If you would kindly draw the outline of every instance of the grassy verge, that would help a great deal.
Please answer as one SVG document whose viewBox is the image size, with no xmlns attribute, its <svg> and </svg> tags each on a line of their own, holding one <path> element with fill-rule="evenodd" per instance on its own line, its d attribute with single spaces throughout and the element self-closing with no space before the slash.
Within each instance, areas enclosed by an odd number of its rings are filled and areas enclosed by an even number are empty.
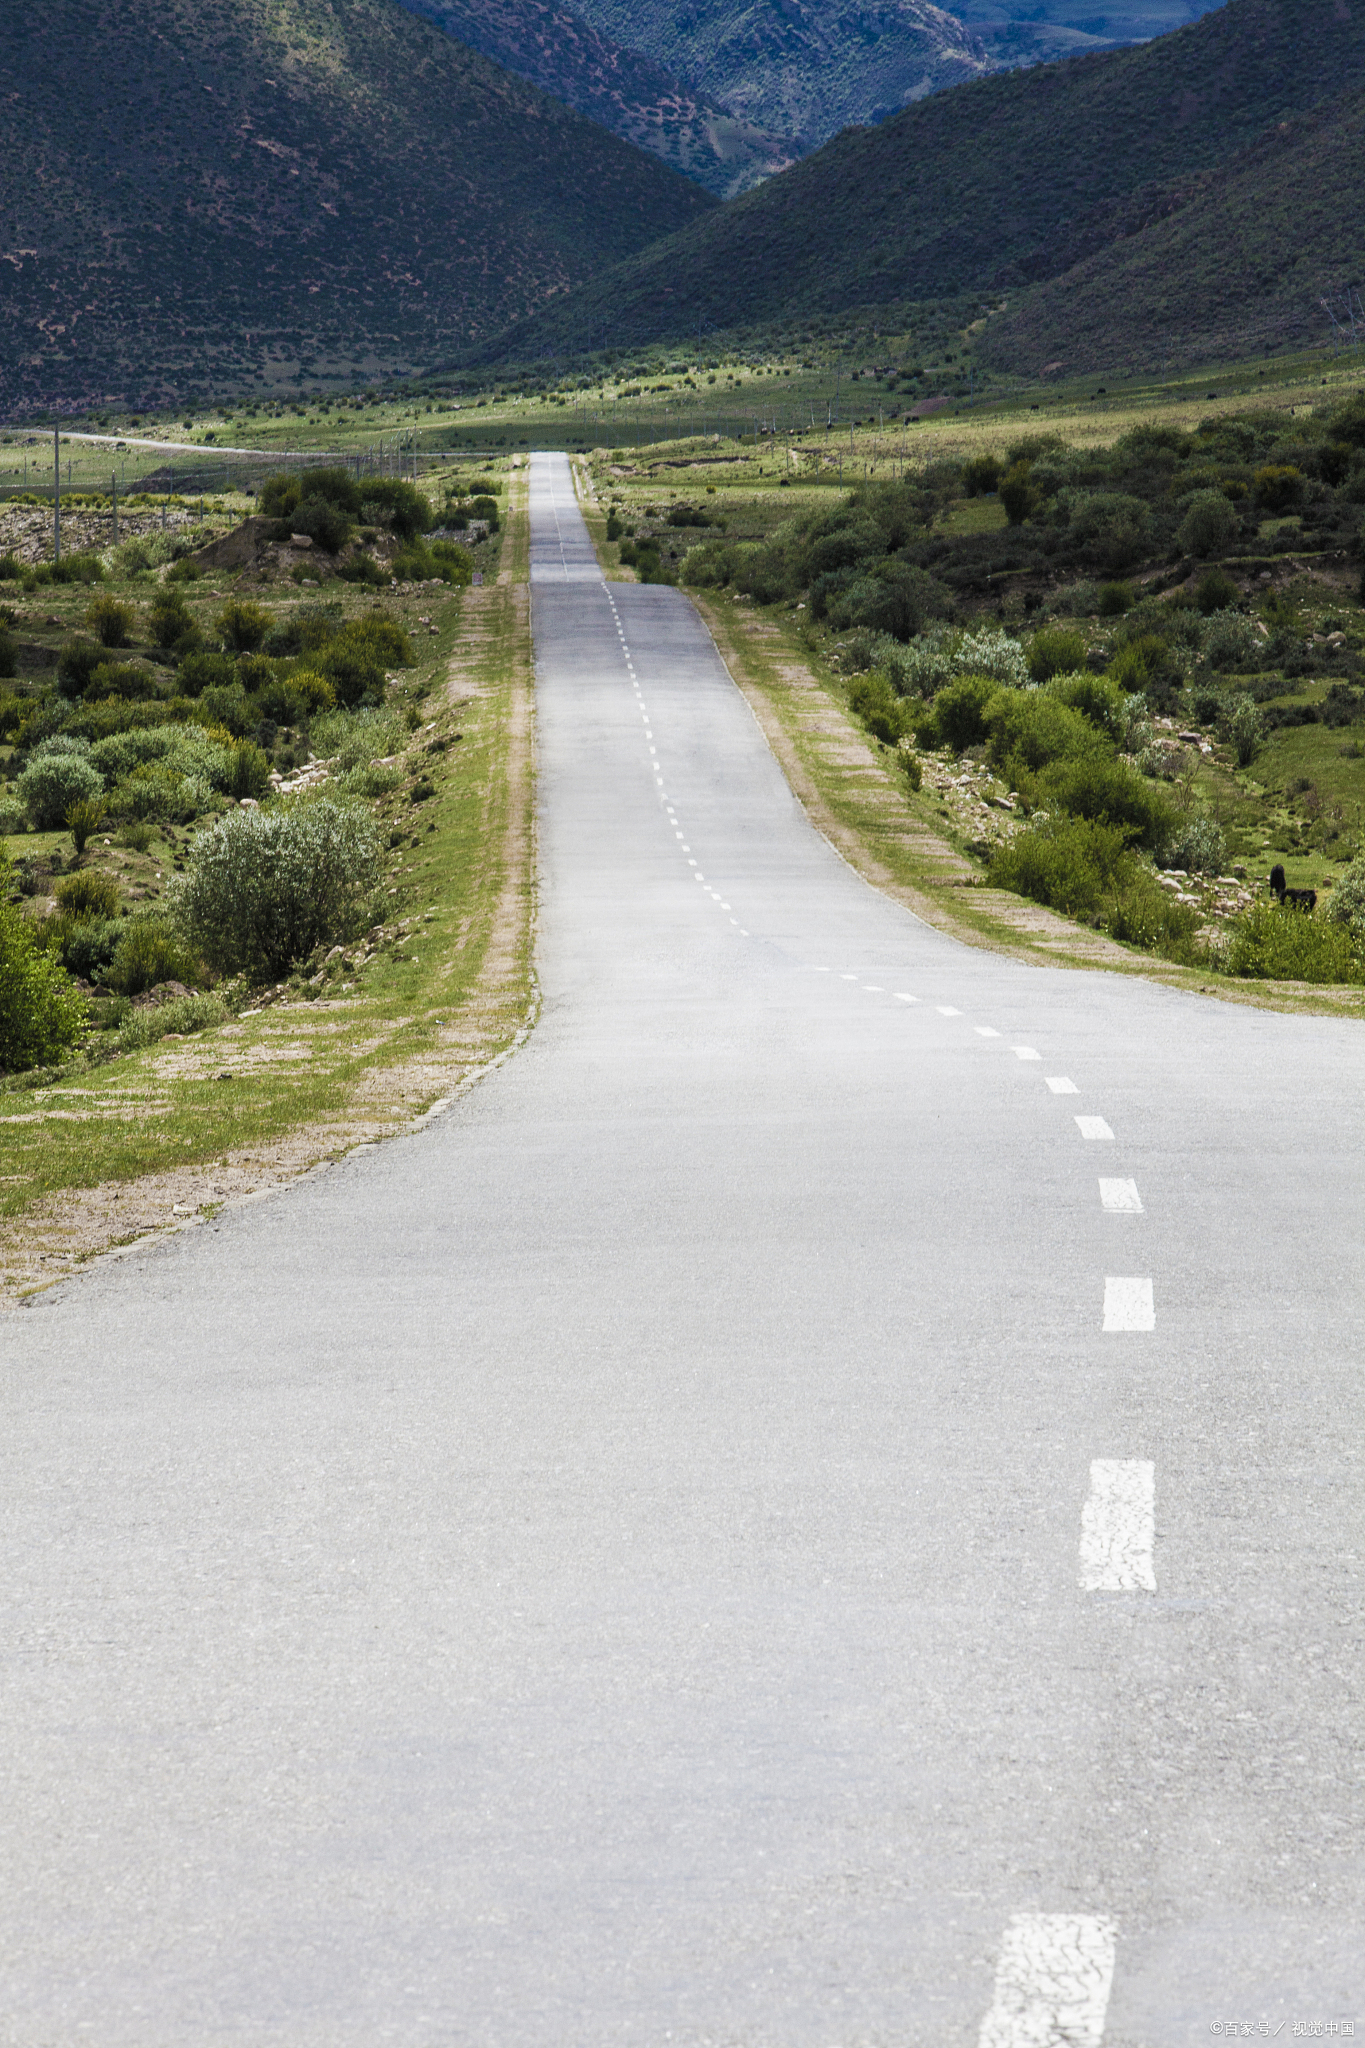
<svg viewBox="0 0 1365 2048">
<path fill-rule="evenodd" d="M 500 580 L 447 597 L 420 593 L 433 626 L 421 666 L 398 693 L 418 703 L 423 718 L 402 759 L 403 783 L 383 802 L 391 846 L 386 921 L 367 944 L 343 950 L 320 971 L 218 1028 L 156 1044 L 33 1086 L 21 1077 L 0 1092 L 0 1301 L 10 1304 L 111 1246 L 201 1218 L 226 1201 L 277 1186 L 356 1145 L 392 1135 L 466 1083 L 526 1030 L 532 1010 L 532 702 L 524 506 L 514 494 Z"/>
</svg>

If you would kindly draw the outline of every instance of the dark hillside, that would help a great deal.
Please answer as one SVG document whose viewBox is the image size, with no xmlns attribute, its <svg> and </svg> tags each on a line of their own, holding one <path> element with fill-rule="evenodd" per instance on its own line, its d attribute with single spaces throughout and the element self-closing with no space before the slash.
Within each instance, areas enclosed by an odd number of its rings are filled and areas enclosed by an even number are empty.
<svg viewBox="0 0 1365 2048">
<path fill-rule="evenodd" d="M 648 56 L 615 42 L 559 0 L 401 0 L 403 4 L 495 62 L 512 71 L 723 197 L 743 191 L 792 162 L 801 151 L 788 139 L 779 138 L 737 117 L 704 92 L 681 82 Z"/>
<path fill-rule="evenodd" d="M 0 410 L 61 400 L 148 399 L 248 386 L 262 376 L 308 380 L 439 359 L 526 314 L 610 262 L 715 208 L 706 192 L 388 0 L 77 0 L 53 0 L 39 8 L 8 8 L 0 60 L 6 115 L 0 147 L 0 256 L 6 261 Z"/>
<path fill-rule="evenodd" d="M 1332 329 L 1321 299 L 1365 278 L 1365 88 L 1358 88 L 1307 115 L 1279 124 L 1224 169 L 1145 194 L 1112 221 L 1098 251 L 1034 292 L 1021 294 L 988 329 L 983 348 L 990 361 L 1033 375 L 1053 364 L 1060 370 L 1161 366 L 1166 361 L 1240 358 L 1281 347 L 1328 343 Z M 1336 309 L 1344 327 L 1347 317 L 1339 300 Z"/>
<path fill-rule="evenodd" d="M 770 322 L 1055 276 L 1077 260 L 1076 227 L 1099 207 L 1123 202 L 1148 187 L 1196 175 L 1226 162 L 1279 120 L 1305 111 L 1365 75 L 1365 9 L 1342 0 L 1230 0 L 1225 8 L 1150 44 L 987 78 L 922 101 L 873 130 L 849 130 L 781 176 L 612 271 L 575 300 L 573 318 L 608 317 L 622 342 L 683 333 L 700 312 L 729 326 Z M 506 340 L 525 352 L 564 330 L 557 314 Z"/>
</svg>

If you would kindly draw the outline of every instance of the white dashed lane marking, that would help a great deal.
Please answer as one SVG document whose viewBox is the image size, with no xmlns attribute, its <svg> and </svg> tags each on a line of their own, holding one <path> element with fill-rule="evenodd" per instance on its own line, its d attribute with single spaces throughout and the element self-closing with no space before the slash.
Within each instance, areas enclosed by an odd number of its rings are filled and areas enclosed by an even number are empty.
<svg viewBox="0 0 1365 2048">
<path fill-rule="evenodd" d="M 958 1009 L 951 1006 L 938 1005 L 937 1008 L 940 1015 L 946 1017 L 956 1017 L 962 1014 Z"/>
<path fill-rule="evenodd" d="M 1102 1206 L 1107 1212 L 1143 1214 L 1143 1207 L 1135 1182 L 1131 1179 L 1112 1179 L 1100 1178 L 1098 1182 Z"/>
<path fill-rule="evenodd" d="M 1040 1060 L 1041 1056 L 1033 1047 L 1017 1045 L 1010 1048 L 1017 1058 L 1023 1061 L 1035 1061 Z"/>
<path fill-rule="evenodd" d="M 1091 1115 L 1077 1115 L 1075 1121 L 1082 1137 L 1087 1140 L 1096 1141 L 1112 1141 L 1114 1136 L 1110 1127 L 1102 1117 Z"/>
<path fill-rule="evenodd" d="M 895 999 L 902 1002 L 912 1004 L 917 1003 L 920 999 L 915 995 L 903 992 L 897 992 Z"/>
<path fill-rule="evenodd" d="M 1001 1037 L 1001 1033 L 993 1027 L 985 1026 L 977 1026 L 973 1028 L 976 1033 L 984 1038 L 993 1039 Z"/>
<path fill-rule="evenodd" d="M 1155 1325 L 1153 1283 L 1150 1278 L 1128 1277 L 1106 1277 L 1102 1328 L 1106 1332 L 1151 1331 Z"/>
<path fill-rule="evenodd" d="M 1080 1093 L 1077 1085 L 1067 1077 L 1054 1076 L 1046 1078 L 1046 1084 L 1050 1091 L 1058 1095 Z"/>
<path fill-rule="evenodd" d="M 1079 1558 L 1079 1586 L 1085 1591 L 1155 1590 L 1154 1561 L 1154 1464 L 1146 1460 L 1096 1459 L 1090 1465 L 1090 1491 L 1083 1508 Z"/>
<path fill-rule="evenodd" d="M 1115 1965 L 1116 1927 L 1110 1919 L 1097 1916 L 1028 1914 L 1013 1917 L 1006 1932 L 997 1969 L 993 2004 L 981 2027 L 978 2048 L 1100 2048 Z"/>
</svg>

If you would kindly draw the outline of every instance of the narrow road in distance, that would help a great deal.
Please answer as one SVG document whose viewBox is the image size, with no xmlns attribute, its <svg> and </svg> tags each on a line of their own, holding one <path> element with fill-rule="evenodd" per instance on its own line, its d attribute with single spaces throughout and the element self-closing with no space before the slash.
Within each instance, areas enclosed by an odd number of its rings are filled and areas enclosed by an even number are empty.
<svg viewBox="0 0 1365 2048">
<path fill-rule="evenodd" d="M 540 791 L 540 1024 L 519 1054 L 421 1132 L 57 1289 L 5 1324 L 4 1886 L 0 1889 L 0 2040 L 21 2044 L 634 2048 L 1184 2048 L 1232 2025 L 1365 2021 L 1361 1647 L 1362 1034 L 1354 1023 L 1273 1015 L 1130 980 L 1023 965 L 962 947 L 865 886 L 806 822 L 685 593 L 603 582 L 561 456 L 536 456 L 530 483 Z"/>
</svg>

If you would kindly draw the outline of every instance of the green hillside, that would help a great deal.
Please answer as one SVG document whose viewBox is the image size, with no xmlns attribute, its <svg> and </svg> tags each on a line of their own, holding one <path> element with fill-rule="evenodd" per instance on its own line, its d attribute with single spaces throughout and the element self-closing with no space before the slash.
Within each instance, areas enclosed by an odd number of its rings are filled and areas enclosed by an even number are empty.
<svg viewBox="0 0 1365 2048">
<path fill-rule="evenodd" d="M 790 140 L 774 136 L 736 116 L 705 92 L 685 84 L 648 56 L 613 41 L 557 0 L 427 0 L 402 0 L 402 4 L 504 67 L 512 71 L 723 197 L 748 189 L 793 161 L 800 152 Z"/>
<path fill-rule="evenodd" d="M 874 129 L 848 131 L 780 176 L 614 269 L 551 314 L 502 339 L 501 347 L 526 355 L 592 319 L 621 346 L 683 334 L 703 315 L 728 328 L 780 323 L 962 292 L 985 293 L 1053 277 L 1095 252 L 1081 231 L 1148 188 L 1211 171 L 1254 142 L 1274 123 L 1312 108 L 1365 74 L 1365 9 L 1336 0 L 1230 0 L 1228 6 L 1150 44 L 994 76 L 924 100 Z"/>
<path fill-rule="evenodd" d="M 466 348 L 648 242 L 716 208 L 707 192 L 388 0 L 120 0 L 52 0 L 42 8 L 10 10 L 0 51 L 0 87 L 8 113 L 0 140 L 0 251 L 6 280 L 0 411 L 55 402 L 134 401 L 407 368 Z"/>
<path fill-rule="evenodd" d="M 729 0 L 580 0 L 580 10 L 589 22 L 619 42 L 642 52 L 763 130 L 796 138 L 802 150 L 813 148 L 850 124 L 874 121 L 927 94 L 984 75 L 994 67 L 979 39 L 954 15 L 920 0 Z"/>
</svg>

